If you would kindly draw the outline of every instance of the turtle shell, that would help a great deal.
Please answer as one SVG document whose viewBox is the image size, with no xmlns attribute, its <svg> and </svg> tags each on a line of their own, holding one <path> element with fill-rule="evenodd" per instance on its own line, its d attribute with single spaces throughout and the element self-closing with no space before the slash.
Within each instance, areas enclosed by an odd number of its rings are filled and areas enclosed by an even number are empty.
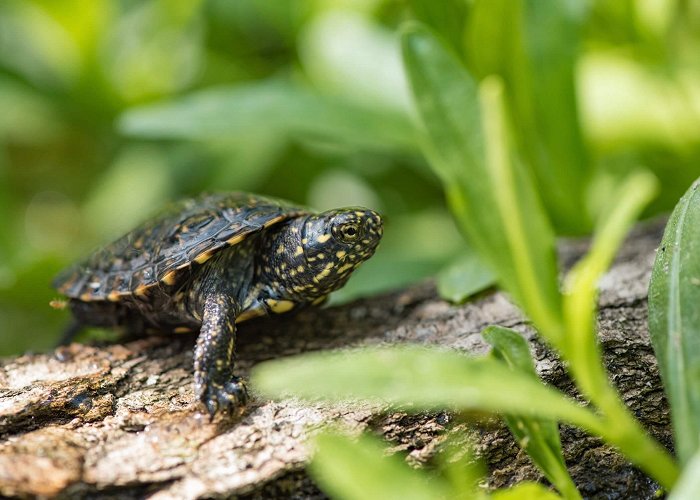
<svg viewBox="0 0 700 500">
<path fill-rule="evenodd" d="M 202 264 L 222 249 L 238 244 L 247 237 L 277 223 L 308 213 L 304 208 L 292 205 L 284 201 L 245 193 L 230 193 L 210 194 L 173 203 L 160 213 L 117 240 L 90 255 L 87 259 L 64 271 L 54 280 L 53 285 L 59 292 L 71 298 L 87 301 L 118 301 L 128 296 L 145 294 L 149 288 L 161 283 L 172 285 L 178 282 L 182 272 L 194 264 Z"/>
</svg>

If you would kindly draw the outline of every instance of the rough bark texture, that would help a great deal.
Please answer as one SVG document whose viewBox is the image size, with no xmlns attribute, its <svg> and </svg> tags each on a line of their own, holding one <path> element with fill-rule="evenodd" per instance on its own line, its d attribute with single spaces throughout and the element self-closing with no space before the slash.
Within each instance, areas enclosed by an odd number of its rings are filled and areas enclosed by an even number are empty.
<svg viewBox="0 0 700 500">
<path fill-rule="evenodd" d="M 307 404 L 290 400 L 273 402 L 254 397 L 240 418 L 208 420 L 194 401 L 192 387 L 192 336 L 150 338 L 119 344 L 96 346 L 75 344 L 48 354 L 23 356 L 0 361 L 0 495 L 98 498 L 201 498 L 239 496 L 246 498 L 323 498 L 322 494 L 303 470 L 309 453 L 304 438 L 324 424 L 338 422 L 352 430 L 370 429 L 382 434 L 415 465 L 429 462 L 440 442 L 448 434 L 472 438 L 489 468 L 489 485 L 496 488 L 541 476 L 496 418 L 480 416 L 469 423 L 448 413 L 413 415 L 346 406 Z M 423 284 L 403 291 L 324 310 L 305 311 L 291 318 L 272 318 L 242 324 L 239 348 L 239 365 L 244 376 L 257 362 L 307 351 L 408 342 L 449 346 L 479 355 L 488 350 L 479 333 L 487 325 L 498 324 L 516 328 L 530 341 L 540 374 L 548 382 L 574 395 L 573 387 L 557 357 L 537 340 L 517 309 L 500 293 L 490 293 L 464 306 L 453 306 L 437 298 L 433 285 Z M 646 325 L 646 291 L 651 265 L 663 226 L 656 224 L 640 229 L 629 239 L 615 265 L 601 283 L 599 326 L 608 369 L 627 403 L 652 434 L 669 447 L 671 440 L 667 406 L 660 384 Z M 657 486 L 599 440 L 564 425 L 562 439 L 571 473 L 585 497 L 593 498 L 652 498 Z M 581 242 L 565 243 L 561 258 L 568 266 L 586 246 Z"/>
</svg>

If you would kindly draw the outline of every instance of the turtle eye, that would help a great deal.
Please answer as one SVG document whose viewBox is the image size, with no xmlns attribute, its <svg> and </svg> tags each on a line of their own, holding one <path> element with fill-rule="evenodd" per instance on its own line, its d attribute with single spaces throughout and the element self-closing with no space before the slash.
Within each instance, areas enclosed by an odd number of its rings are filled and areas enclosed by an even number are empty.
<svg viewBox="0 0 700 500">
<path fill-rule="evenodd" d="M 360 236 L 360 228 L 358 224 L 354 223 L 347 223 L 341 225 L 338 229 L 339 236 L 341 240 L 347 243 L 355 242 Z"/>
</svg>

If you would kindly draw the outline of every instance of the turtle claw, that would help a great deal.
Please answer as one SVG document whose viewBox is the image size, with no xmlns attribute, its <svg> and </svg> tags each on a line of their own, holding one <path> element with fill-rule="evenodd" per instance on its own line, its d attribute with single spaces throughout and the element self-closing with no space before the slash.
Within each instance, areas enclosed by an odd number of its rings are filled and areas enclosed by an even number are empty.
<svg viewBox="0 0 700 500">
<path fill-rule="evenodd" d="M 218 386 L 210 383 L 200 397 L 200 401 L 204 404 L 210 416 L 211 421 L 217 412 L 221 412 L 230 414 L 237 409 L 245 406 L 248 400 L 248 393 L 244 382 L 236 376 L 231 381 L 222 386 Z"/>
</svg>

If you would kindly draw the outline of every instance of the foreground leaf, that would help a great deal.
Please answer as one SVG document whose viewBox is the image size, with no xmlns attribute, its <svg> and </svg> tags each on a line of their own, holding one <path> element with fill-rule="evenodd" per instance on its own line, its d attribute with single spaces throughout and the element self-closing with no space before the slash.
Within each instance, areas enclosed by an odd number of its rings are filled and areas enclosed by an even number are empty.
<svg viewBox="0 0 700 500">
<path fill-rule="evenodd" d="M 567 470 L 561 447 L 559 432 L 557 422 L 551 419 L 529 418 L 516 415 L 505 415 L 504 419 L 519 445 L 526 451 L 533 461 L 542 471 L 550 482 L 567 498 L 581 498 Z M 494 357 L 502 361 L 512 370 L 524 376 L 539 381 L 530 353 L 528 344 L 522 336 L 513 330 L 497 326 L 490 326 L 481 333 L 484 339 L 492 345 Z"/>
<path fill-rule="evenodd" d="M 398 455 L 387 456 L 387 448 L 378 440 L 368 435 L 362 435 L 356 440 L 337 434 L 326 433 L 318 436 L 315 441 L 317 449 L 309 468 L 311 474 L 323 490 L 333 498 L 349 500 L 380 500 L 389 499 L 422 500 L 450 498 L 448 485 L 438 478 L 429 476 L 426 472 L 411 469 Z"/>
<path fill-rule="evenodd" d="M 456 352 L 410 346 L 389 348 L 362 349 L 332 353 L 313 353 L 295 357 L 261 363 L 254 368 L 251 379 L 255 387 L 266 394 L 275 397 L 290 395 L 311 399 L 320 398 L 337 401 L 354 398 L 397 405 L 406 405 L 416 411 L 441 408 L 472 409 L 554 418 L 576 424 L 593 432 L 600 432 L 598 417 L 554 389 L 544 386 L 538 381 L 511 371 L 500 362 L 492 359 L 469 357 Z"/>
<path fill-rule="evenodd" d="M 696 500 L 700 491 L 700 453 L 695 453 L 687 463 L 679 479 L 668 498 L 668 500 Z"/>
<path fill-rule="evenodd" d="M 517 485 L 511 488 L 502 490 L 495 491 L 491 497 L 494 500 L 557 500 L 561 498 L 555 493 L 551 491 L 543 485 L 537 483 L 526 482 Z"/>
<path fill-rule="evenodd" d="M 404 60 L 417 108 L 427 131 L 426 153 L 434 169 L 443 181 L 450 206 L 460 226 L 482 258 L 498 273 L 499 282 L 511 295 L 547 336 L 556 337 L 561 336 L 560 299 L 554 250 L 554 237 L 528 172 L 516 158 L 510 139 L 501 86 L 498 80 L 488 80 L 479 87 L 457 57 L 448 50 L 441 41 L 420 25 L 412 25 L 403 35 Z"/>
<path fill-rule="evenodd" d="M 473 253 L 467 250 L 461 257 L 439 273 L 437 277 L 437 286 L 439 294 L 441 297 L 454 303 L 462 303 L 475 294 L 486 289 L 495 283 L 495 278 L 494 273 Z"/>
<path fill-rule="evenodd" d="M 687 463 L 698 450 L 700 435 L 700 306 L 700 211 L 700 181 L 696 181 L 678 203 L 667 225 L 653 268 L 649 292 L 649 326 L 653 345 L 670 401 L 677 453 L 682 463 Z"/>
</svg>

